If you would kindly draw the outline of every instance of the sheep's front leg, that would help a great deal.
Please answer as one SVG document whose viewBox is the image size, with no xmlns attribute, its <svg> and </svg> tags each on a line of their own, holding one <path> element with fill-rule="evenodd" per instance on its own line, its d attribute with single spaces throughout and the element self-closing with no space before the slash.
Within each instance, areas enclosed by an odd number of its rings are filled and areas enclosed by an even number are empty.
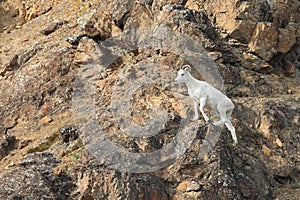
<svg viewBox="0 0 300 200">
<path fill-rule="evenodd" d="M 207 97 L 203 97 L 201 98 L 200 99 L 200 111 L 204 118 L 206 122 L 209 122 L 209 118 L 208 117 L 205 113 L 204 110 L 204 105 L 205 107 Z"/>
<path fill-rule="evenodd" d="M 199 115 L 198 110 L 199 104 L 197 100 L 196 99 L 192 100 L 194 101 L 194 110 L 195 114 L 193 120 L 194 121 L 198 120 L 199 119 Z"/>
</svg>

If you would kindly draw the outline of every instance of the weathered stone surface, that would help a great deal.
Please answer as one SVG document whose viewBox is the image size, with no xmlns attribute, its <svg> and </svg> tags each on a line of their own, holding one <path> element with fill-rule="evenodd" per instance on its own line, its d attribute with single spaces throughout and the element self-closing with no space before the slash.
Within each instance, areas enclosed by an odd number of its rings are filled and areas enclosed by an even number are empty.
<svg viewBox="0 0 300 200">
<path fill-rule="evenodd" d="M 78 176 L 78 183 L 80 186 L 74 196 L 77 199 L 156 199 L 167 200 L 168 198 L 163 180 L 156 177 L 152 175 L 129 175 L 123 174 L 109 170 L 100 168 L 100 169 L 95 166 L 95 170 L 87 169 L 82 173 L 75 172 Z"/>
<path fill-rule="evenodd" d="M 43 152 L 45 153 L 30 154 L 26 156 L 14 167 L 8 171 L 1 174 L 0 178 L 2 186 L 0 189 L 0 197 L 4 199 L 39 199 L 43 198 L 48 199 L 69 199 L 71 190 L 74 186 L 70 180 L 68 176 L 61 174 L 62 175 L 57 175 L 52 172 L 53 167 L 57 165 L 59 161 L 58 159 L 54 158 L 52 154 L 48 152 Z"/>
<path fill-rule="evenodd" d="M 251 21 L 253 20 L 240 20 L 235 27 L 231 30 L 229 30 L 229 34 L 231 37 L 236 39 L 242 42 L 242 43 L 246 43 L 249 42 L 250 38 L 254 31 L 257 24 L 258 23 Z"/>
<path fill-rule="evenodd" d="M 16 140 L 15 136 L 11 136 L 4 133 L 1 133 L 0 146 L 0 161 L 7 155 L 8 155 L 10 151 L 14 149 L 16 144 Z"/>
<path fill-rule="evenodd" d="M 300 115 L 295 113 L 299 111 L 299 106 L 291 106 L 294 104 L 291 102 L 299 102 L 299 98 L 296 98 L 292 100 L 284 99 L 283 101 L 279 101 L 279 98 L 275 103 L 267 99 L 262 99 L 253 109 L 252 118 L 250 114 L 246 117 L 249 119 L 253 118 L 247 123 L 253 123 L 253 127 L 257 127 L 260 133 L 267 139 L 267 144 L 263 138 L 262 139 L 263 144 L 261 150 L 263 154 L 259 156 L 265 164 L 270 171 L 270 175 L 274 177 L 274 184 L 286 184 L 286 182 L 284 183 L 281 181 L 289 181 L 293 180 L 298 182 L 299 176 L 294 174 L 293 170 L 296 169 L 300 159 L 294 157 L 289 153 L 294 152 L 299 152 L 294 148 L 298 148 L 299 144 L 297 144 L 298 137 L 297 134 L 285 134 L 288 132 L 295 132 L 299 126 L 298 122 L 293 121 L 294 117 L 291 116 L 287 113 L 292 113 L 297 116 Z M 293 163 L 289 164 L 288 157 L 295 159 Z M 248 106 L 251 104 L 245 103 L 243 104 Z M 284 175 L 280 175 L 280 173 L 284 173 Z M 256 142 L 261 142 L 256 140 Z M 253 100 L 257 102 L 257 100 Z"/>
<path fill-rule="evenodd" d="M 218 0 L 219 1 L 207 2 L 207 4 L 204 0 L 203 4 L 204 8 L 208 11 L 209 16 L 213 17 L 216 25 L 220 27 L 225 29 L 232 37 L 246 43 L 248 42 L 253 31 L 255 27 L 256 23 L 251 17 L 251 13 L 249 11 L 250 4 L 247 2 L 228 1 L 224 1 Z"/>
<path fill-rule="evenodd" d="M 177 186 L 177 190 L 182 191 L 180 192 L 185 192 L 196 191 L 200 189 L 200 185 L 195 181 L 184 181 L 182 182 Z"/>
<path fill-rule="evenodd" d="M 129 0 L 81 1 L 44 1 L 34 0 L 22 1 L 0 1 L 0 29 L 0 48 L 0 132 L 2 137 L 0 152 L 0 199 L 7 199 L 165 199 L 212 199 L 297 199 L 299 195 L 300 148 L 299 143 L 300 114 L 299 90 L 300 49 L 299 42 L 299 1 L 294 0 L 282 1 L 239 1 L 223 0 L 213 1 L 175 0 L 133 1 Z M 148 45 L 144 39 L 156 30 L 165 26 L 177 33 L 184 34 L 203 46 L 203 52 L 196 52 L 207 56 L 217 66 L 222 77 L 216 76 L 208 77 L 206 73 L 211 67 L 200 73 L 194 69 L 199 65 L 192 66 L 192 72 L 197 78 L 214 82 L 216 77 L 221 78 L 221 87 L 233 101 L 236 106 L 232 118 L 240 145 L 232 146 L 230 134 L 225 128 L 221 135 L 207 135 L 218 140 L 213 146 L 205 135 L 212 127 L 201 120 L 194 122 L 189 121 L 193 114 L 191 99 L 187 95 L 186 87 L 174 84 L 177 69 L 188 62 L 185 56 L 175 54 L 184 40 L 172 40 L 169 50 L 160 48 L 156 43 L 168 41 L 167 35 L 161 34 L 158 42 Z M 139 174 L 121 172 L 112 168 L 108 159 L 101 158 L 88 146 L 85 132 L 99 130 L 93 126 L 86 129 L 81 127 L 89 118 L 93 116 L 107 134 L 105 139 L 125 149 L 128 155 L 134 154 L 136 159 L 143 153 L 149 155 L 165 147 L 175 140 L 182 120 L 187 120 L 185 139 L 194 132 L 196 137 L 181 145 L 187 150 L 175 149 L 181 155 L 161 169 Z M 137 29 L 150 30 L 130 39 L 142 43 L 131 46 L 125 42 L 110 42 L 109 38 Z M 151 130 L 160 130 L 156 135 L 140 137 L 132 136 L 137 125 L 146 126 L 152 125 Z M 75 101 L 76 93 L 88 89 L 87 82 L 96 87 L 91 96 L 94 101 Z M 153 158 L 145 155 L 143 162 L 152 164 Z M 92 143 L 102 136 L 98 134 L 91 138 Z M 58 28 L 54 23 L 63 19 L 63 24 Z M 115 148 L 110 148 L 108 154 L 113 155 Z M 82 109 L 79 117 L 75 108 Z M 41 33 L 41 29 L 50 34 L 46 36 Z M 46 123 L 41 124 L 39 119 L 45 119 Z M 90 112 L 89 108 L 95 108 L 96 112 Z M 123 162 L 122 166 L 134 164 Z M 84 81 L 76 83 L 80 77 Z M 124 158 L 116 156 L 117 161 Z M 140 131 L 145 134 L 151 131 Z M 167 153 L 160 158 L 168 157 Z M 53 121 L 49 123 L 49 115 Z"/>
<path fill-rule="evenodd" d="M 261 59 L 257 56 L 251 53 L 243 53 L 243 56 L 241 62 L 245 68 L 259 72 L 264 73 L 268 73 L 272 72 L 273 68 L 271 65 L 264 60 Z"/>
<path fill-rule="evenodd" d="M 52 9 L 52 4 L 53 6 L 54 1 L 36 1 L 38 2 L 32 1 L 25 1 L 27 2 L 23 5 L 25 9 L 25 17 L 24 15 L 26 22 L 27 21 L 29 21 L 35 18 L 48 12 Z M 24 14 L 23 13 L 19 13 L 23 16 Z M 19 9 L 20 9 L 22 10 L 23 9 L 19 7 Z"/>
<path fill-rule="evenodd" d="M 7 60 L 2 61 L 6 63 L 3 63 L 3 67 L 1 66 L 0 76 L 4 76 L 6 72 L 12 71 L 18 68 L 19 66 L 18 59 L 18 55 L 14 55 L 13 57 Z"/>
<path fill-rule="evenodd" d="M 214 22 L 217 27 L 221 28 L 223 37 L 228 38 L 228 36 L 235 39 L 244 44 L 248 44 L 250 52 L 254 52 L 267 62 L 281 53 L 287 53 L 295 45 L 299 27 L 300 22 L 299 1 L 294 0 L 286 1 L 273 1 L 257 0 L 252 2 L 240 1 L 201 1 L 196 5 L 192 0 L 187 3 L 189 5 L 194 5 L 192 9 L 200 9 L 205 8 L 207 11 L 209 16 Z M 276 63 L 272 63 L 272 67 L 275 67 Z"/>
<path fill-rule="evenodd" d="M 88 20 L 84 27 L 85 32 L 87 35 L 88 36 L 94 38 L 94 37 L 98 37 L 102 40 L 104 40 L 112 36 L 112 19 L 109 14 L 101 13 L 97 12 Z"/>
<path fill-rule="evenodd" d="M 277 53 L 277 49 L 276 49 L 278 41 L 278 31 L 276 27 L 271 23 L 266 22 L 261 22 L 257 24 L 249 43 L 250 51 L 255 53 L 262 58 L 267 61 L 268 61 Z"/>
<path fill-rule="evenodd" d="M 296 44 L 296 40 L 295 29 L 281 29 L 283 28 L 279 29 L 279 33 L 278 48 L 277 46 L 278 52 L 282 53 L 286 53 Z"/>
<path fill-rule="evenodd" d="M 54 120 L 49 116 L 48 115 L 39 120 L 39 123 L 42 124 L 48 124 Z"/>
<path fill-rule="evenodd" d="M 63 142 L 67 143 L 74 140 L 78 139 L 79 135 L 78 131 L 76 127 L 72 126 L 69 125 L 69 126 L 62 127 L 59 132 L 60 134 L 60 138 L 61 138 Z"/>
<path fill-rule="evenodd" d="M 289 76 L 294 77 L 295 75 L 295 68 L 294 64 L 286 63 L 288 64 L 285 64 L 283 68 L 285 72 L 286 75 Z"/>
<path fill-rule="evenodd" d="M 42 34 L 47 35 L 51 34 L 52 33 L 58 29 L 59 27 L 63 25 L 63 21 L 56 21 L 54 22 L 53 22 L 49 24 L 46 25 L 41 31 Z"/>
</svg>

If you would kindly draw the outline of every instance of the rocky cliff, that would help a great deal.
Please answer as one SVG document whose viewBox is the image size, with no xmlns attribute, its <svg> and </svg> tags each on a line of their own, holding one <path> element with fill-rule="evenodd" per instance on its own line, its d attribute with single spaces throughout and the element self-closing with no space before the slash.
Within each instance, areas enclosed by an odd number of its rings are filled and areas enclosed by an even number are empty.
<svg viewBox="0 0 300 200">
<path fill-rule="evenodd" d="M 251 1 L 229 0 L 117 0 L 98 1 L 94 0 L 27 0 L 0 0 L 0 7 L 0 170 L 0 199 L 171 199 L 175 200 L 206 199 L 299 199 L 300 193 L 300 2 L 296 0 L 259 0 Z M 229 131 L 205 123 L 202 119 L 195 122 L 191 120 L 193 114 L 192 105 L 185 86 L 175 84 L 176 71 L 184 64 L 192 65 L 192 74 L 199 79 L 206 81 L 224 92 L 236 104 L 231 120 L 236 129 L 239 145 L 233 145 Z M 207 113 L 213 115 L 208 108 Z"/>
</svg>

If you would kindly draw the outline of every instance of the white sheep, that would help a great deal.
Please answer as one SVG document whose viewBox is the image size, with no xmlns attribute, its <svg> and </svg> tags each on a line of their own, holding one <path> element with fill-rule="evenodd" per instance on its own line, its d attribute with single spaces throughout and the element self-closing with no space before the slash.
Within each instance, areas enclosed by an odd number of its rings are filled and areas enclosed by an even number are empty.
<svg viewBox="0 0 300 200">
<path fill-rule="evenodd" d="M 178 72 L 176 80 L 177 83 L 185 83 L 188 89 L 188 95 L 192 98 L 194 102 L 194 106 L 195 114 L 193 120 L 199 120 L 198 105 L 200 110 L 200 111 L 204 118 L 206 122 L 210 123 L 209 117 L 205 114 L 204 110 L 204 106 L 208 103 L 212 110 L 217 112 L 220 116 L 220 120 L 212 124 L 216 126 L 221 126 L 225 124 L 231 133 L 232 138 L 235 144 L 237 143 L 237 139 L 235 129 L 230 120 L 230 116 L 233 112 L 234 106 L 233 102 L 225 95 L 221 92 L 206 82 L 195 79 L 190 73 L 191 69 L 189 65 L 184 65 Z"/>
</svg>

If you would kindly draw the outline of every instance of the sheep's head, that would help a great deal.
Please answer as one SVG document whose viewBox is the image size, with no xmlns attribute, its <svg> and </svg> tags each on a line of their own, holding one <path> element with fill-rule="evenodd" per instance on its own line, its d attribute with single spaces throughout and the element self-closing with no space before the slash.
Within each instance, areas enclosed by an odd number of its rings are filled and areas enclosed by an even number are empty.
<svg viewBox="0 0 300 200">
<path fill-rule="evenodd" d="M 189 74 L 190 70 L 191 72 L 191 67 L 189 65 L 185 65 L 179 70 L 178 71 L 178 72 L 176 80 L 177 83 L 181 83 L 185 82 L 186 79 Z"/>
</svg>

